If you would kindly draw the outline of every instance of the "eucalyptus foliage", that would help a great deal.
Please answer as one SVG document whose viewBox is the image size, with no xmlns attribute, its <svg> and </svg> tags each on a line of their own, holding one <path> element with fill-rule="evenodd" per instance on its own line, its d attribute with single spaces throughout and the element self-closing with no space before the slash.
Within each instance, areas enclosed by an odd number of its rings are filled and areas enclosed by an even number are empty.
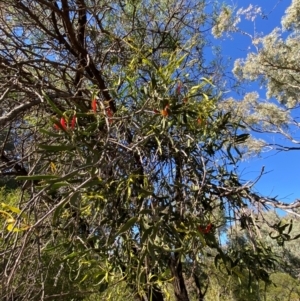
<svg viewBox="0 0 300 301">
<path fill-rule="evenodd" d="M 263 14 L 261 7 L 250 5 L 244 9 L 239 9 L 226 15 L 226 23 L 220 15 L 219 22 L 224 22 L 228 25 L 223 27 L 219 34 L 214 33 L 217 38 L 223 33 L 232 34 L 238 33 L 246 35 L 250 38 L 250 44 L 248 49 L 246 58 L 237 59 L 234 64 L 233 72 L 242 86 L 248 87 L 250 82 L 255 82 L 262 88 L 266 88 L 266 96 L 258 91 L 249 92 L 239 100 L 231 98 L 224 102 L 224 108 L 229 111 L 234 107 L 236 110 L 235 118 L 243 121 L 250 132 L 264 134 L 260 139 L 254 134 L 252 139 L 247 142 L 245 146 L 245 151 L 251 153 L 275 149 L 280 150 L 299 150 L 299 139 L 296 137 L 299 130 L 299 121 L 298 117 L 300 80 L 299 33 L 299 0 L 293 0 L 281 20 L 281 26 L 275 27 L 271 33 L 264 35 L 257 30 L 254 23 L 256 18 L 263 18 L 268 23 L 267 16 Z M 238 24 L 243 18 L 253 22 L 253 26 L 255 30 L 253 35 L 241 31 Z"/>
</svg>

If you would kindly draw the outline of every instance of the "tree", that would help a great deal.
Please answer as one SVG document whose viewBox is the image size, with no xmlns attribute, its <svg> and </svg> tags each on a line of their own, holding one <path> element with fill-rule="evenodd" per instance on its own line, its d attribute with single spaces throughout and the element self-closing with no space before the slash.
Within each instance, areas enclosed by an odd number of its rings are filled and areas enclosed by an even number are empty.
<svg viewBox="0 0 300 301">
<path fill-rule="evenodd" d="M 240 83 L 247 85 L 251 82 L 256 82 L 267 90 L 266 95 L 266 99 L 256 91 L 246 93 L 240 101 L 233 98 L 229 98 L 221 105 L 227 110 L 231 110 L 235 107 L 235 118 L 242 121 L 252 135 L 252 139 L 248 141 L 244 148 L 250 152 L 259 152 L 262 150 L 279 150 L 283 151 L 299 149 L 299 141 L 295 133 L 299 130 L 298 111 L 299 105 L 298 101 L 299 87 L 299 60 L 297 54 L 299 51 L 299 22 L 298 18 L 299 0 L 293 0 L 282 19 L 281 27 L 277 27 L 269 34 L 262 36 L 257 32 L 252 35 L 244 32 L 251 40 L 251 50 L 249 50 L 246 58 L 236 60 L 234 65 L 233 72 Z M 228 10 L 228 13 L 219 17 L 219 23 L 224 25 L 219 27 L 219 30 L 214 32 L 215 36 L 219 37 L 224 32 L 241 33 L 238 24 L 243 17 L 253 21 L 257 18 L 266 18 L 261 8 L 251 5 L 247 9 Z"/>
<path fill-rule="evenodd" d="M 283 204 L 275 199 L 263 198 L 252 191 L 252 183 L 244 183 L 235 172 L 235 165 L 240 156 L 238 146 L 249 136 L 240 132 L 240 122 L 232 121 L 230 113 L 217 109 L 221 99 L 217 62 L 206 63 L 203 49 L 208 43 L 206 34 L 213 25 L 218 12 L 211 8 L 212 14 L 206 13 L 207 2 L 153 1 L 52 1 L 38 0 L 2 1 L 0 36 L 1 40 L 0 59 L 2 74 L 1 98 L 3 112 L 0 123 L 6 134 L 2 141 L 2 175 L 15 178 L 26 192 L 14 206 L 2 205 L 1 212 L 5 218 L 1 251 L 4 263 L 1 271 L 3 299 L 42 300 L 61 298 L 72 298 L 75 292 L 79 296 L 96 293 L 108 293 L 120 282 L 124 282 L 133 299 L 160 301 L 168 298 L 170 283 L 177 301 L 189 301 L 184 272 L 193 277 L 197 299 L 202 301 L 207 290 L 201 267 L 207 252 L 211 253 L 218 267 L 230 274 L 236 272 L 238 265 L 256 278 L 268 281 L 268 270 L 274 260 L 272 252 L 261 244 L 253 244 L 252 252 L 240 250 L 238 256 L 230 250 L 224 250 L 217 234 L 231 219 L 238 220 L 257 238 L 257 230 L 244 213 L 245 208 L 271 205 L 294 209 L 299 206 L 298 201 L 291 205 Z M 13 141 L 14 147 L 9 151 L 7 141 Z"/>
</svg>

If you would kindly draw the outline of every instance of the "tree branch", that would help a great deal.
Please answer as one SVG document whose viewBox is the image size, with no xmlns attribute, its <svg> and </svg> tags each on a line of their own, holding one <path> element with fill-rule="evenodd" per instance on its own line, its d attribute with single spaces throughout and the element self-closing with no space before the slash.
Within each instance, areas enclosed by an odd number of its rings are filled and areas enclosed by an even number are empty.
<svg viewBox="0 0 300 301">
<path fill-rule="evenodd" d="M 37 98 L 32 100 L 31 100 L 24 103 L 15 108 L 4 116 L 0 117 L 0 126 L 4 125 L 8 122 L 12 121 L 13 120 L 20 114 L 31 108 L 36 105 L 40 104 L 42 101 L 41 99 Z"/>
</svg>

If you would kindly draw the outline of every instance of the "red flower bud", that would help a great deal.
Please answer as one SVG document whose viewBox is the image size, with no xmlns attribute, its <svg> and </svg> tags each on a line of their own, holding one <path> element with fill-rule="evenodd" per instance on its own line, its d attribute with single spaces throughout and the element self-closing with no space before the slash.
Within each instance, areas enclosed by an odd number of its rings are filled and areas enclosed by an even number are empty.
<svg viewBox="0 0 300 301">
<path fill-rule="evenodd" d="M 64 130 L 66 130 L 67 129 L 66 122 L 63 116 L 60 121 L 60 123 Z"/>
<path fill-rule="evenodd" d="M 167 117 L 169 115 L 167 110 L 165 109 L 166 110 L 161 110 L 161 114 L 163 117 Z"/>
<path fill-rule="evenodd" d="M 111 123 L 114 121 L 110 118 L 113 117 L 113 113 L 110 107 L 109 107 L 107 108 L 106 109 L 106 114 L 108 118 L 108 122 Z"/>
<path fill-rule="evenodd" d="M 111 109 L 109 108 L 107 108 L 106 111 L 107 116 L 109 117 L 113 117 L 113 113 Z"/>
<path fill-rule="evenodd" d="M 93 99 L 91 105 L 93 112 L 97 113 L 96 112 L 97 110 L 97 100 L 95 99 Z"/>
<path fill-rule="evenodd" d="M 72 131 L 75 127 L 76 123 L 76 116 L 75 114 L 72 118 L 70 128 L 71 126 Z"/>
</svg>

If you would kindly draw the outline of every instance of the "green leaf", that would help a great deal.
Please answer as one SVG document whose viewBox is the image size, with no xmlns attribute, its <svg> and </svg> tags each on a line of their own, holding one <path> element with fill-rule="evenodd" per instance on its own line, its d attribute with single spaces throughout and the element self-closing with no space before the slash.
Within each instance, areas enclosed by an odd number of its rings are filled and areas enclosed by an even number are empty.
<svg viewBox="0 0 300 301">
<path fill-rule="evenodd" d="M 300 238 L 300 234 L 296 235 L 296 236 L 292 238 L 292 240 L 296 240 L 296 239 Z"/>
<path fill-rule="evenodd" d="M 231 153 L 231 146 L 230 144 L 227 148 L 227 152 L 228 156 L 231 160 L 232 162 L 236 162 L 235 161 Z"/>
<path fill-rule="evenodd" d="M 4 203 L 1 204 L 1 205 L 3 209 L 7 209 L 17 214 L 20 214 L 21 212 L 21 210 L 19 208 L 8 205 Z"/>
<path fill-rule="evenodd" d="M 7 212 L 6 212 L 2 210 L 0 210 L 0 214 L 6 217 L 10 217 L 8 218 L 13 219 L 13 216 Z"/>
<path fill-rule="evenodd" d="M 44 134 L 49 135 L 47 136 L 57 137 L 61 137 L 62 135 L 58 133 L 53 132 L 42 129 L 39 130 L 39 131 Z"/>
<path fill-rule="evenodd" d="M 62 209 L 64 208 L 64 204 L 61 204 L 61 205 L 57 207 L 58 208 L 54 211 L 53 218 L 53 225 L 56 225 L 56 223 L 58 220 L 58 219 L 61 215 Z"/>
<path fill-rule="evenodd" d="M 78 256 L 80 254 L 77 252 L 72 252 L 72 253 L 64 257 L 63 260 L 66 260 L 71 259 Z"/>
<path fill-rule="evenodd" d="M 138 221 L 138 217 L 133 217 L 129 219 L 119 230 L 116 235 L 119 235 L 125 232 L 129 229 Z"/>
<path fill-rule="evenodd" d="M 218 254 L 215 256 L 214 263 L 216 268 L 218 268 L 218 263 L 220 259 L 221 261 L 221 256 L 222 255 Z"/>
<path fill-rule="evenodd" d="M 249 136 L 249 134 L 241 134 L 235 137 L 235 143 L 237 143 L 237 144 L 245 142 L 248 138 Z"/>
<path fill-rule="evenodd" d="M 77 191 L 77 192 L 74 193 L 70 198 L 70 204 L 75 205 L 80 194 L 81 193 Z"/>
<path fill-rule="evenodd" d="M 139 188 L 140 194 L 139 192 L 138 199 L 147 198 L 149 196 L 153 195 L 153 191 L 148 191 L 142 188 Z"/>
<path fill-rule="evenodd" d="M 206 82 L 210 85 L 214 87 L 214 86 L 211 81 L 206 78 L 202 77 L 201 76 L 201 80 L 205 81 Z"/>
<path fill-rule="evenodd" d="M 141 239 L 141 244 L 145 244 L 144 243 L 152 233 L 152 228 L 147 228 L 149 229 L 145 229 L 143 232 Z"/>
<path fill-rule="evenodd" d="M 290 234 L 291 230 L 292 232 L 293 224 L 293 220 L 291 220 L 289 226 L 288 230 L 288 234 Z"/>
<path fill-rule="evenodd" d="M 50 188 L 51 191 L 54 191 L 62 187 L 70 185 L 69 184 L 69 183 L 65 181 L 61 182 L 57 182 L 52 184 Z"/>
<path fill-rule="evenodd" d="M 48 104 L 50 105 L 54 112 L 55 112 L 60 116 L 58 117 L 62 117 L 63 116 L 63 112 L 58 108 L 48 95 L 43 91 L 42 92 L 42 93 Z"/>
<path fill-rule="evenodd" d="M 69 151 L 75 149 L 75 146 L 69 145 L 45 145 L 39 144 L 38 147 L 44 150 L 53 152 L 64 151 Z"/>
<path fill-rule="evenodd" d="M 29 180 L 33 180 L 31 181 L 37 180 L 39 181 L 40 180 L 58 179 L 59 178 L 58 176 L 50 175 L 35 175 L 31 176 L 20 176 L 16 177 L 16 180 L 25 180 L 23 181 Z"/>
<path fill-rule="evenodd" d="M 7 229 L 8 231 L 13 232 L 19 232 L 28 230 L 30 227 L 31 226 L 16 227 L 14 223 L 10 223 L 9 225 L 8 223 Z"/>
<path fill-rule="evenodd" d="M 88 275 L 89 274 L 85 274 L 83 278 L 81 279 L 79 283 L 81 283 L 85 281 L 87 279 Z"/>
<path fill-rule="evenodd" d="M 139 213 L 139 215 L 144 215 L 151 214 L 153 212 L 152 209 L 142 209 Z"/>
<path fill-rule="evenodd" d="M 92 187 L 98 185 L 102 183 L 102 180 L 98 178 L 99 179 L 95 179 L 90 181 L 86 183 L 82 186 L 80 187 L 85 188 Z"/>
</svg>

